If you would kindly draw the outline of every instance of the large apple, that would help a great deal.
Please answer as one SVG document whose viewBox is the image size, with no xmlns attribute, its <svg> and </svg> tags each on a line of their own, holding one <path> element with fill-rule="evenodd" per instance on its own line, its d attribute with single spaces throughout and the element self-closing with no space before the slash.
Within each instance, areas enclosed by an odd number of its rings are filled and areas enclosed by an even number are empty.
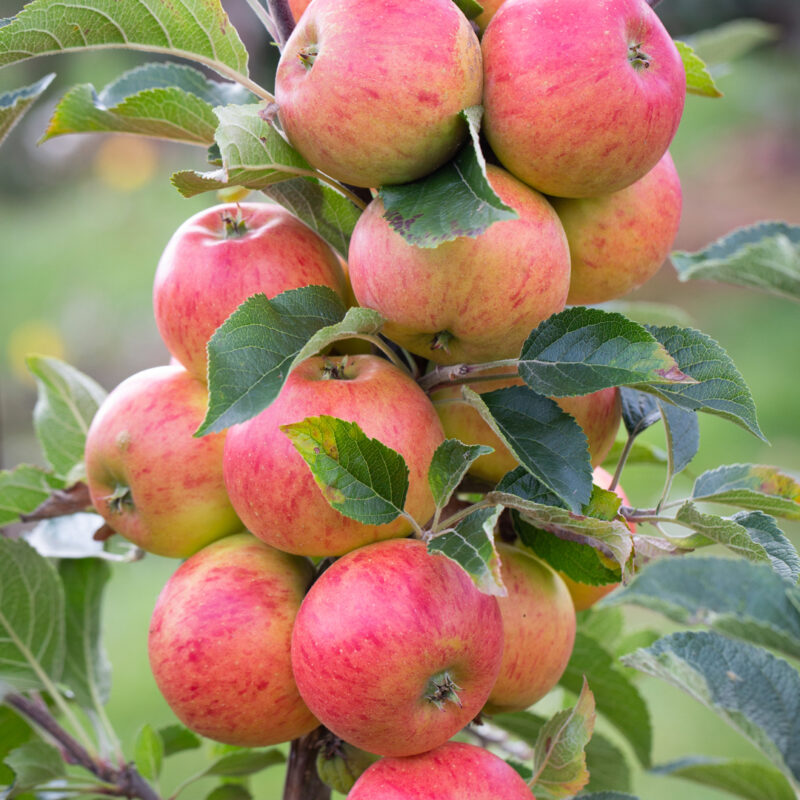
<svg viewBox="0 0 800 800">
<path fill-rule="evenodd" d="M 253 294 L 264 293 L 269 299 L 284 291 L 311 285 L 326 285 L 344 297 L 346 288 L 338 257 L 319 236 L 284 209 L 268 203 L 221 204 L 199 212 L 183 223 L 172 236 L 161 257 L 156 274 L 153 294 L 156 323 L 168 350 L 196 377 L 206 381 L 206 345 L 214 332 L 240 304 Z"/>
<path fill-rule="evenodd" d="M 546 564 L 526 552 L 506 544 L 498 544 L 498 551 L 502 565 L 502 578 L 509 596 L 498 598 L 504 629 L 504 652 L 499 676 L 489 697 L 486 709 L 488 713 L 523 710 L 544 697 L 557 683 L 566 668 L 574 644 L 576 625 L 575 611 L 569 591 L 557 573 Z"/>
<path fill-rule="evenodd" d="M 662 157 L 677 130 L 684 106 L 686 79 L 681 57 L 667 31 L 645 0 L 608 0 L 588 3 L 584 0 L 506 0 L 489 24 L 482 40 L 485 76 L 484 97 L 484 132 L 500 162 L 520 179 L 550 196 L 589 197 L 618 191 L 644 176 Z"/>
<path fill-rule="evenodd" d="M 158 687 L 175 714 L 188 727 L 201 735 L 230 744 L 250 747 L 281 743 L 306 734 L 319 724 L 300 698 L 292 673 L 290 654 L 291 631 L 298 608 L 314 576 L 310 561 L 272 549 L 246 532 L 214 543 L 192 556 L 173 574 L 159 596 L 151 622 L 148 642 L 151 667 Z"/>
<path fill-rule="evenodd" d="M 364 772 L 348 795 L 348 800 L 535 800 L 530 788 L 516 771 L 502 759 L 481 747 L 459 742 L 449 742 L 433 750 L 410 758 L 383 758 Z"/>
<path fill-rule="evenodd" d="M 531 330 L 549 316 L 563 309 L 567 296 L 570 272 L 568 246 L 561 224 L 547 200 L 502 169 L 490 166 L 487 177 L 500 198 L 520 215 L 518 219 L 497 222 L 475 238 L 463 236 L 434 248 L 421 248 L 408 243 L 384 218 L 384 205 L 377 197 L 360 217 L 352 234 L 348 260 L 352 287 L 360 305 L 376 309 L 388 320 L 383 330 L 387 336 L 414 353 L 440 363 L 479 362 L 516 357 Z"/>
<path fill-rule="evenodd" d="M 112 391 L 94 417 L 87 435 L 85 452 L 87 479 L 93 505 L 113 529 L 145 550 L 163 556 L 185 558 L 216 539 L 241 530 L 242 526 L 228 498 L 222 475 L 224 434 L 212 434 L 199 439 L 192 436 L 205 416 L 208 399 L 206 385 L 179 366 L 170 365 L 145 370 L 128 378 Z"/>
<path fill-rule="evenodd" d="M 595 304 L 618 298 L 639 287 L 654 275 L 669 254 L 680 223 L 682 200 L 680 180 L 668 151 L 653 169 L 635 183 L 615 193 L 594 198 L 574 199 L 553 198 L 552 202 L 564 226 L 569 242 L 572 268 L 568 304 Z"/>
<path fill-rule="evenodd" d="M 459 112 L 481 102 L 482 72 L 480 45 L 470 23 L 452 0 L 383 0 L 379 5 L 361 0 L 316 0 L 302 16 L 284 48 L 276 75 L 275 90 L 279 119 L 292 145 L 315 167 L 343 182 L 364 187 L 411 181 L 430 173 L 453 156 L 466 136 L 466 125 Z"/>
<path fill-rule="evenodd" d="M 339 737 L 356 746 L 381 755 L 404 756 L 417 754 L 441 745 L 474 718 L 489 696 L 501 663 L 503 643 L 502 621 L 496 598 L 479 592 L 463 568 L 442 555 L 431 555 L 419 540 L 400 539 L 380 542 L 355 550 L 333 563 L 312 586 L 297 615 L 292 638 L 292 665 L 301 696 L 321 722 Z"/>
<path fill-rule="evenodd" d="M 280 426 L 300 422 L 305 418 L 327 415 L 358 423 L 366 434 L 402 454 L 409 468 L 409 488 L 404 509 L 422 525 L 432 516 L 435 506 L 426 475 L 433 455 L 444 436 L 437 414 L 428 398 L 408 374 L 376 355 L 308 358 L 292 372 L 277 399 L 259 415 L 228 430 L 224 455 L 224 479 L 233 504 L 248 529 L 271 545 L 291 553 L 316 556 L 338 555 L 370 542 L 410 534 L 410 523 L 401 517 L 389 524 L 369 525 L 344 516 L 329 505 L 308 466 Z"/>
</svg>

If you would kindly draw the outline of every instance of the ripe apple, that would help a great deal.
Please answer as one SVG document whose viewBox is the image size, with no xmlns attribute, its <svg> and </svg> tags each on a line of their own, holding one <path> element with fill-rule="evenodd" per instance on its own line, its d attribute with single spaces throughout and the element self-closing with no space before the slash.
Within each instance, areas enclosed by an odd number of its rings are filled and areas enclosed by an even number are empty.
<svg viewBox="0 0 800 800">
<path fill-rule="evenodd" d="M 489 24 L 482 40 L 485 77 L 484 92 L 484 131 L 496 156 L 513 174 L 545 194 L 568 197 L 591 197 L 621 190 L 649 172 L 666 151 L 678 127 L 685 101 L 686 79 L 681 57 L 667 31 L 645 0 L 607 0 L 590 4 L 582 0 L 506 0 Z"/>
<path fill-rule="evenodd" d="M 199 212 L 183 223 L 172 236 L 160 260 L 156 274 L 153 294 L 156 323 L 168 350 L 196 377 L 206 381 L 206 345 L 214 332 L 240 304 L 253 294 L 264 293 L 269 299 L 284 291 L 310 285 L 326 285 L 344 297 L 346 286 L 337 256 L 319 236 L 284 209 L 268 203 L 222 204 Z"/>
<path fill-rule="evenodd" d="M 146 551 L 164 556 L 185 558 L 216 539 L 241 530 L 242 526 L 231 505 L 223 482 L 222 465 L 224 433 L 195 438 L 193 434 L 204 418 L 208 399 L 206 385 L 179 366 L 162 366 L 140 372 L 128 378 L 112 391 L 95 416 L 88 432 L 85 451 L 87 481 L 94 507 L 113 529 Z"/>
<path fill-rule="evenodd" d="M 389 524 L 368 525 L 346 517 L 329 505 L 307 465 L 280 426 L 325 414 L 358 423 L 367 436 L 375 438 L 403 455 L 410 472 L 405 510 L 423 525 L 433 513 L 435 505 L 426 476 L 434 451 L 445 438 L 439 420 L 429 399 L 409 375 L 385 360 L 371 355 L 317 357 L 306 360 L 291 373 L 278 398 L 269 407 L 251 420 L 229 429 L 224 452 L 224 476 L 232 504 L 250 531 L 276 548 L 297 554 L 318 556 L 339 555 L 369 542 L 406 535 L 411 532 L 410 522 L 401 517 Z"/>
<path fill-rule="evenodd" d="M 451 0 L 384 0 L 378 5 L 360 0 L 316 0 L 302 16 L 284 48 L 276 73 L 275 94 L 280 122 L 292 145 L 315 167 L 341 181 L 363 187 L 410 182 L 431 172 L 453 156 L 468 132 L 458 112 L 481 102 L 482 76 L 480 45 L 468 20 Z"/>
<path fill-rule="evenodd" d="M 552 202 L 564 226 L 569 242 L 572 268 L 568 304 L 595 304 L 618 298 L 637 288 L 652 277 L 663 263 L 670 251 L 680 223 L 682 200 L 680 180 L 668 151 L 653 169 L 635 183 L 615 193 L 594 198 L 574 199 L 553 198 Z"/>
<path fill-rule="evenodd" d="M 431 555 L 419 540 L 399 539 L 377 543 L 355 550 L 333 563 L 312 586 L 298 613 L 292 638 L 292 665 L 301 696 L 318 719 L 336 735 L 356 746 L 381 755 L 404 756 L 425 752 L 445 742 L 476 715 L 486 701 L 500 669 L 503 644 L 502 622 L 496 598 L 481 593 L 462 568 L 442 555 Z"/>
<path fill-rule="evenodd" d="M 473 19 L 478 26 L 481 32 L 484 32 L 489 23 L 503 2 L 503 0 L 481 0 L 480 5 L 482 6 L 483 10 L 480 15 Z"/>
<path fill-rule="evenodd" d="M 535 800 L 531 790 L 518 773 L 502 759 L 483 748 L 460 742 L 449 742 L 431 751 L 407 758 L 383 758 L 365 771 L 348 795 L 348 800 Z"/>
<path fill-rule="evenodd" d="M 289 6 L 295 21 L 298 21 L 309 4 L 311 0 L 289 0 Z"/>
<path fill-rule="evenodd" d="M 517 356 L 530 331 L 549 316 L 563 309 L 568 291 L 570 266 L 566 238 L 556 214 L 545 198 L 498 167 L 488 167 L 489 180 L 500 198 L 519 213 L 519 219 L 497 222 L 475 238 L 463 236 L 434 248 L 419 248 L 408 243 L 384 218 L 384 205 L 378 197 L 372 201 L 357 222 L 351 240 L 348 263 L 353 290 L 360 305 L 378 310 L 388 321 L 383 330 L 387 336 L 414 353 L 442 364 L 465 362 L 474 363 Z"/>
<path fill-rule="evenodd" d="M 576 623 L 575 612 L 570 594 L 560 577 L 546 564 L 528 553 L 506 544 L 498 544 L 498 551 L 502 565 L 502 578 L 509 596 L 498 598 L 503 624 L 505 642 L 500 673 L 487 702 L 486 712 L 493 713 L 526 709 L 542 698 L 557 684 L 569 661 L 575 638 Z"/>
<path fill-rule="evenodd" d="M 148 640 L 150 663 L 157 685 L 172 710 L 187 727 L 200 734 L 225 743 L 249 747 L 276 744 L 307 734 L 319 724 L 300 698 L 291 669 L 290 644 L 295 615 L 315 574 L 309 560 L 277 551 L 245 532 L 213 543 L 188 559 L 171 577 L 158 598 L 150 627 Z"/>
</svg>

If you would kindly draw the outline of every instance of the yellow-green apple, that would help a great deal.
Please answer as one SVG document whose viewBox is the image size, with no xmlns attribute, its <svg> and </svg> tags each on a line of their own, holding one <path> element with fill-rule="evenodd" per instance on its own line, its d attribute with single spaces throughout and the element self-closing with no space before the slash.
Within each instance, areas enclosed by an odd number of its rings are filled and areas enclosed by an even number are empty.
<svg viewBox="0 0 800 800">
<path fill-rule="evenodd" d="M 382 525 L 365 524 L 345 516 L 330 506 L 306 463 L 280 426 L 327 414 L 359 425 L 366 435 L 401 453 L 410 469 L 405 511 L 422 525 L 432 516 L 435 506 L 426 475 L 434 452 L 445 436 L 431 402 L 410 376 L 384 359 L 369 355 L 317 357 L 305 360 L 289 376 L 277 399 L 255 418 L 229 429 L 224 452 L 224 478 L 233 505 L 248 529 L 272 546 L 292 553 L 316 556 L 339 555 L 360 546 L 383 539 L 409 535 L 411 524 L 403 517 Z"/>
<path fill-rule="evenodd" d="M 449 742 L 431 751 L 408 758 L 383 758 L 366 770 L 348 795 L 348 800 L 535 800 L 530 788 L 515 770 L 502 759 L 482 747 L 460 742 Z"/>
<path fill-rule="evenodd" d="M 528 553 L 506 544 L 499 544 L 497 549 L 501 560 L 502 580 L 508 592 L 508 596 L 498 598 L 504 628 L 504 645 L 503 660 L 498 678 L 487 702 L 486 711 L 490 713 L 522 710 L 529 707 L 546 695 L 557 683 L 566 668 L 574 644 L 576 625 L 575 611 L 569 591 L 557 573 L 546 564 Z"/>
<path fill-rule="evenodd" d="M 483 10 L 480 15 L 474 18 L 474 21 L 483 33 L 494 15 L 502 4 L 504 0 L 481 0 L 480 5 L 482 6 Z"/>
<path fill-rule="evenodd" d="M 459 111 L 481 102 L 482 72 L 480 45 L 470 23 L 452 0 L 382 0 L 379 4 L 357 0 L 316 0 L 302 16 L 284 48 L 276 74 L 275 90 L 279 119 L 292 145 L 315 167 L 340 181 L 363 187 L 409 182 L 430 173 L 453 156 L 468 133 Z"/>
<path fill-rule="evenodd" d="M 292 638 L 292 665 L 300 694 L 317 718 L 336 735 L 356 746 L 381 755 L 405 756 L 418 754 L 443 744 L 480 711 L 496 680 L 502 657 L 503 627 L 496 598 L 480 592 L 464 570 L 445 556 L 429 554 L 420 540 L 398 539 L 362 547 L 335 561 L 315 582 L 298 611 Z"/>
<path fill-rule="evenodd" d="M 501 199 L 519 214 L 519 219 L 497 222 L 475 238 L 464 236 L 432 248 L 420 248 L 408 243 L 385 219 L 382 200 L 375 198 L 357 221 L 351 240 L 348 263 L 353 290 L 360 305 L 378 310 L 387 320 L 383 333 L 410 351 L 439 363 L 479 362 L 516 357 L 531 330 L 549 316 L 563 309 L 567 296 L 570 271 L 568 245 L 559 219 L 546 199 L 498 167 L 488 167 L 489 181 Z"/>
<path fill-rule="evenodd" d="M 332 249 L 315 233 L 284 209 L 269 203 L 241 203 L 220 205 L 199 212 L 183 223 L 172 236 L 161 257 L 156 274 L 153 294 L 156 323 L 168 350 L 196 377 L 206 381 L 206 345 L 214 332 L 240 304 L 253 294 L 264 293 L 269 299 L 284 291 L 310 285 L 326 285 L 344 297 L 346 288 L 339 261 Z"/>
<path fill-rule="evenodd" d="M 484 132 L 501 163 L 519 178 L 546 194 L 569 197 L 589 197 L 618 191 L 644 176 L 662 157 L 677 130 L 685 101 L 686 79 L 680 54 L 665 28 L 645 0 L 610 0 L 588 3 L 583 0 L 506 0 L 489 23 L 482 40 L 485 78 L 484 91 Z"/>
<path fill-rule="evenodd" d="M 157 685 L 172 710 L 185 725 L 197 733 L 225 743 L 249 747 L 276 744 L 304 735 L 319 724 L 301 699 L 292 674 L 290 654 L 291 631 L 302 600 L 314 576 L 309 560 L 277 551 L 245 532 L 213 543 L 189 558 L 171 577 L 158 598 L 150 626 L 148 643 L 150 663 Z"/>
<path fill-rule="evenodd" d="M 199 439 L 192 436 L 205 416 L 208 398 L 206 385 L 179 366 L 169 365 L 142 371 L 128 378 L 112 391 L 94 417 L 87 435 L 85 453 L 87 480 L 93 505 L 113 529 L 146 551 L 164 556 L 184 558 L 213 541 L 243 529 L 225 490 L 222 471 L 224 434 L 212 434 Z"/>
<path fill-rule="evenodd" d="M 564 226 L 570 249 L 572 270 L 568 300 L 568 304 L 595 304 L 618 298 L 639 287 L 654 275 L 667 257 L 679 228 L 682 203 L 680 180 L 668 151 L 653 169 L 642 178 L 618 192 L 593 198 L 573 199 L 553 198 L 552 202 Z"/>
</svg>

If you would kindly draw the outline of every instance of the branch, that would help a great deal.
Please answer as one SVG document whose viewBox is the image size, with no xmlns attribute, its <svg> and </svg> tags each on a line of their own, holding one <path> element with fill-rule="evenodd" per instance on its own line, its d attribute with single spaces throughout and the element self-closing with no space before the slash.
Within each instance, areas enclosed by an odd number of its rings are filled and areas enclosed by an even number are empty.
<svg viewBox="0 0 800 800">
<path fill-rule="evenodd" d="M 284 787 L 283 800 L 330 800 L 331 794 L 330 788 L 321 781 L 316 771 L 316 759 L 319 748 L 323 741 L 326 731 L 321 726 L 305 736 L 292 741 L 287 768 L 286 781 Z"/>
<path fill-rule="evenodd" d="M 418 380 L 420 387 L 429 394 L 436 390 L 445 386 L 485 381 L 502 380 L 510 378 L 520 378 L 517 371 L 518 359 L 507 359 L 481 364 L 458 364 L 450 366 L 440 366 L 435 368 Z M 509 373 L 480 374 L 499 368 L 509 368 Z"/>
<path fill-rule="evenodd" d="M 23 522 L 29 522 L 67 515 L 84 511 L 92 505 L 88 486 L 81 481 L 66 489 L 54 490 L 49 497 L 42 502 L 37 508 L 28 514 L 21 514 L 19 519 Z"/>
<path fill-rule="evenodd" d="M 295 21 L 287 0 L 266 0 L 266 4 L 276 29 L 277 36 L 276 42 L 281 50 L 295 27 Z"/>
</svg>

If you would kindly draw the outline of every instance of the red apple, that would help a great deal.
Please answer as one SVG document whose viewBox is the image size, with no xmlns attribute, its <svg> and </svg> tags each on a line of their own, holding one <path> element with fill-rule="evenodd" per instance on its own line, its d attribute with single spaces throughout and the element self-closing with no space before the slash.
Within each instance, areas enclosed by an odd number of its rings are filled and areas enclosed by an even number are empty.
<svg viewBox="0 0 800 800">
<path fill-rule="evenodd" d="M 174 573 L 159 596 L 149 630 L 149 660 L 158 687 L 173 711 L 186 726 L 202 735 L 225 743 L 249 747 L 277 744 L 303 735 L 319 725 L 300 697 L 291 670 L 290 649 L 291 633 L 296 613 L 313 578 L 313 568 L 308 560 L 276 551 L 245 532 L 213 543 L 193 556 Z"/>
<path fill-rule="evenodd" d="M 441 745 L 478 714 L 493 686 L 501 663 L 503 642 L 502 623 L 496 598 L 480 593 L 464 570 L 444 556 L 430 554 L 419 540 L 401 539 L 381 542 L 353 551 L 335 562 L 312 586 L 297 615 L 292 640 L 292 665 L 301 696 L 321 722 L 339 737 L 358 747 L 382 755 L 403 756 L 417 754 Z"/>
<path fill-rule="evenodd" d="M 408 758 L 383 758 L 367 769 L 348 795 L 348 800 L 535 800 L 531 790 L 518 773 L 502 759 L 483 748 L 461 742 L 449 742 L 431 751 Z"/>
<path fill-rule="evenodd" d="M 381 0 L 380 4 L 358 0 L 316 0 L 303 15 L 284 48 L 276 75 L 275 93 L 280 121 L 292 145 L 314 166 L 340 181 L 364 187 L 412 181 L 429 173 L 451 158 L 467 135 L 466 125 L 458 112 L 481 102 L 482 76 L 480 45 L 470 24 L 452 0 Z"/>
<path fill-rule="evenodd" d="M 139 372 L 127 379 L 112 391 L 95 416 L 88 432 L 85 451 L 87 479 L 93 505 L 113 529 L 145 550 L 163 556 L 184 558 L 217 539 L 243 529 L 232 507 L 223 482 L 222 465 L 224 434 L 212 434 L 199 439 L 192 436 L 205 416 L 208 399 L 206 385 L 178 366 L 163 366 Z"/>
<path fill-rule="evenodd" d="M 206 381 L 206 344 L 215 331 L 240 304 L 253 294 L 264 293 L 269 299 L 284 291 L 310 285 L 326 285 L 344 297 L 345 283 L 337 256 L 321 238 L 288 212 L 278 206 L 265 203 L 222 204 L 199 212 L 182 224 L 172 236 L 160 260 L 156 274 L 153 294 L 156 323 L 168 350 L 196 377 Z"/>
<path fill-rule="evenodd" d="M 507 0 L 492 18 L 482 40 L 485 76 L 484 95 L 484 132 L 501 163 L 522 180 L 546 194 L 567 197 L 591 197 L 618 191 L 644 176 L 662 157 L 677 130 L 685 101 L 686 77 L 679 52 L 662 24 L 645 0 L 608 0 L 588 4 L 585 0 Z"/>
<path fill-rule="evenodd" d="M 387 336 L 414 353 L 440 363 L 477 362 L 516 357 L 531 330 L 548 317 L 564 308 L 569 282 L 569 255 L 565 235 L 555 212 L 545 198 L 498 167 L 487 168 L 491 184 L 502 200 L 517 211 L 520 219 L 497 222 L 475 238 L 461 237 L 433 248 L 422 248 L 411 245 L 385 220 L 382 200 L 375 198 L 357 222 L 351 241 L 348 263 L 353 290 L 360 305 L 378 310 L 388 321 L 383 330 Z"/>
<path fill-rule="evenodd" d="M 368 543 L 411 533 L 410 523 L 401 517 L 389 524 L 369 525 L 344 516 L 329 505 L 307 465 L 280 426 L 325 414 L 358 423 L 366 434 L 402 454 L 410 470 L 405 510 L 422 525 L 432 516 L 435 506 L 426 475 L 434 452 L 445 436 L 430 400 L 409 375 L 387 361 L 371 355 L 341 356 L 308 358 L 291 373 L 278 398 L 258 416 L 229 430 L 224 453 L 224 477 L 232 502 L 248 529 L 271 545 L 287 552 L 313 556 L 338 555 Z"/>
</svg>

